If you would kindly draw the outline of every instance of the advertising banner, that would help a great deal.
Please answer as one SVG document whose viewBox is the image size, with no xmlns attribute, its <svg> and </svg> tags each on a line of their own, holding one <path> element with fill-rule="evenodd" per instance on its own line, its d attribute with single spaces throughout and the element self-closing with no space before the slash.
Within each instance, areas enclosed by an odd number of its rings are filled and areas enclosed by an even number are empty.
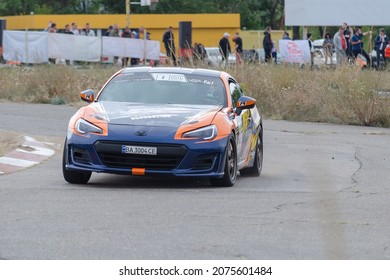
<svg viewBox="0 0 390 280">
<path fill-rule="evenodd" d="M 70 60 L 82 61 L 93 62 L 99 62 L 101 59 L 101 41 L 99 37 L 83 36 L 79 36 L 66 34 L 52 33 L 48 33 L 48 52 L 49 58 L 63 59 Z"/>
<path fill-rule="evenodd" d="M 24 63 L 44 63 L 48 62 L 48 33 L 44 32 L 20 31 L 11 31 L 5 30 L 3 34 L 3 56 L 5 60 L 10 61 L 18 61 Z"/>
<path fill-rule="evenodd" d="M 311 56 L 309 44 L 307 40 L 294 40 L 296 41 L 288 40 L 279 40 L 279 48 L 282 62 L 291 63 L 297 63 L 302 64 L 311 62 Z"/>
</svg>

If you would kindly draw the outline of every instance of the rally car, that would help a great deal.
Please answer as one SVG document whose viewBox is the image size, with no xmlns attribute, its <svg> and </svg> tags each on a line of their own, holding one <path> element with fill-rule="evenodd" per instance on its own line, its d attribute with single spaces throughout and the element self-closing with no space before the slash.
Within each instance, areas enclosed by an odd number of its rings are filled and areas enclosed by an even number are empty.
<svg viewBox="0 0 390 280">
<path fill-rule="evenodd" d="M 124 68 L 113 75 L 96 95 L 93 90 L 84 90 L 79 96 L 90 105 L 81 108 L 70 120 L 63 152 L 63 176 L 68 183 L 83 184 L 88 183 L 92 172 L 157 176 L 162 175 L 210 178 L 211 184 L 217 186 L 233 186 L 239 170 L 241 176 L 249 175 L 259 176 L 262 170 L 263 154 L 263 129 L 261 117 L 256 107 L 256 100 L 243 94 L 243 90 L 232 76 L 225 72 L 202 69 L 159 67 L 139 67 L 135 68 Z"/>
</svg>

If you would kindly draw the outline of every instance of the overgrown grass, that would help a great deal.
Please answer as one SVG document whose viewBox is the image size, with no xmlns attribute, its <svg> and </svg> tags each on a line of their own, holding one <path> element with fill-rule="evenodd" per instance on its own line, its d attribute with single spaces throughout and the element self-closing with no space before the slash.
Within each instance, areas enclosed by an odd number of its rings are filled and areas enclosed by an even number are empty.
<svg viewBox="0 0 390 280">
<path fill-rule="evenodd" d="M 300 69 L 299 67 L 279 65 L 248 65 L 241 67 L 232 67 L 227 70 L 239 81 L 248 95 L 252 96 L 258 100 L 258 106 L 265 118 L 301 121 L 326 122 L 344 124 L 390 127 L 390 94 L 382 95 L 378 92 L 390 92 L 390 72 L 386 71 L 364 70 L 347 66 L 334 69 Z M 46 103 L 59 104 L 79 102 L 79 92 L 89 88 L 99 90 L 110 76 L 119 69 L 112 67 L 93 67 L 86 69 L 76 69 L 72 67 L 48 65 L 50 66 L 26 67 L 8 67 L 0 69 L 0 99 L 18 102 Z"/>
</svg>

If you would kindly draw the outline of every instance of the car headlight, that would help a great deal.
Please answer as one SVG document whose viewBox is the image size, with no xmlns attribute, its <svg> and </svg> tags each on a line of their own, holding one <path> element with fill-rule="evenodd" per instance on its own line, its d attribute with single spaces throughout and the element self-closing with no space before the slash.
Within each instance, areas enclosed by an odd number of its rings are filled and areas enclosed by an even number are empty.
<svg viewBox="0 0 390 280">
<path fill-rule="evenodd" d="M 206 127 L 201 128 L 191 131 L 187 132 L 182 135 L 183 138 L 191 138 L 207 140 L 212 140 L 217 137 L 218 132 L 217 128 L 215 125 L 211 125 Z"/>
<path fill-rule="evenodd" d="M 75 128 L 78 133 L 82 134 L 93 133 L 97 133 L 102 134 L 102 129 L 95 125 L 81 118 L 76 122 Z"/>
</svg>

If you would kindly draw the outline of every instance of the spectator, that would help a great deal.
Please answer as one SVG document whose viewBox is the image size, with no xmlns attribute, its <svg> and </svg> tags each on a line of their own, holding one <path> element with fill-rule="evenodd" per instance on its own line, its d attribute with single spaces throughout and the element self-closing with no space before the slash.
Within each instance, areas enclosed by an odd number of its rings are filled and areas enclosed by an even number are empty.
<svg viewBox="0 0 390 280">
<path fill-rule="evenodd" d="M 136 36 L 136 39 L 140 39 L 141 37 L 141 35 L 143 35 L 145 31 L 145 28 L 142 26 L 140 26 L 139 31 Z"/>
<path fill-rule="evenodd" d="M 79 31 L 77 27 L 77 25 L 74 21 L 71 25 L 72 25 L 72 30 L 71 30 L 74 35 L 80 35 Z"/>
<path fill-rule="evenodd" d="M 274 58 L 274 63 L 277 64 L 277 52 L 276 43 L 277 42 L 273 41 L 271 53 L 273 60 Z"/>
<path fill-rule="evenodd" d="M 44 32 L 49 32 L 50 29 L 53 22 L 51 21 L 49 21 L 47 28 L 44 29 Z"/>
<path fill-rule="evenodd" d="M 331 64 L 333 64 L 333 50 L 334 46 L 333 39 L 330 33 L 326 33 L 325 36 L 325 38 L 323 43 L 325 62 L 325 66 L 327 63 L 329 57 L 330 63 Z"/>
<path fill-rule="evenodd" d="M 119 37 L 119 29 L 117 24 L 115 23 L 113 26 L 113 27 L 109 35 L 111 37 Z M 114 56 L 113 63 L 113 65 L 117 65 L 118 63 L 119 56 L 118 58 L 118 56 Z"/>
<path fill-rule="evenodd" d="M 71 33 L 70 25 L 68 24 L 66 24 L 65 27 L 64 34 L 73 35 L 74 35 L 72 31 Z M 70 60 L 65 60 L 66 65 L 70 65 Z"/>
<path fill-rule="evenodd" d="M 206 57 L 206 52 L 203 44 L 201 43 L 196 43 L 196 42 L 194 43 L 193 52 L 194 60 L 204 61 L 204 60 Z"/>
<path fill-rule="evenodd" d="M 131 38 L 131 32 L 129 27 L 127 26 L 126 26 L 121 36 L 123 38 Z M 122 60 L 122 67 L 127 67 L 129 59 L 128 57 L 123 57 Z"/>
<path fill-rule="evenodd" d="M 132 66 L 137 65 L 138 65 L 140 60 L 138 59 L 140 58 L 136 58 L 132 57 L 130 61 L 130 62 Z M 137 33 L 136 31 L 132 31 L 130 36 L 132 36 L 129 38 L 136 39 L 137 39 Z"/>
<path fill-rule="evenodd" d="M 163 41 L 167 56 L 173 63 L 176 67 L 176 56 L 175 49 L 174 38 L 173 29 L 171 25 L 164 34 L 163 37 Z"/>
<path fill-rule="evenodd" d="M 234 38 L 233 37 L 233 42 L 235 42 L 235 43 L 236 61 L 238 65 L 240 65 L 242 64 L 242 60 L 243 46 L 242 38 L 240 37 L 238 32 L 236 32 Z"/>
<path fill-rule="evenodd" d="M 90 28 L 90 24 L 88 23 L 86 23 L 85 31 L 85 35 L 87 36 L 91 36 L 95 37 L 95 33 L 93 29 L 92 31 Z"/>
<path fill-rule="evenodd" d="M 334 35 L 333 39 L 333 43 L 335 50 L 336 54 L 337 64 L 341 65 L 341 64 L 345 63 L 347 56 L 346 54 L 347 44 L 344 34 L 344 29 L 341 27 L 340 27 L 338 32 Z"/>
<path fill-rule="evenodd" d="M 52 23 L 50 28 L 48 32 L 51 33 L 57 33 L 58 32 L 56 23 Z"/>
<path fill-rule="evenodd" d="M 312 40 L 312 35 L 311 33 L 307 33 L 307 39 L 309 46 L 311 58 L 311 66 L 315 65 L 314 64 L 314 48 Z"/>
<path fill-rule="evenodd" d="M 72 31 L 71 33 L 70 27 L 69 23 L 68 25 L 67 23 L 65 26 L 64 34 L 74 35 Z"/>
<path fill-rule="evenodd" d="M 223 37 L 219 42 L 219 49 L 222 56 L 222 62 L 224 66 L 226 66 L 228 62 L 228 58 L 230 52 L 231 54 L 231 49 L 230 44 L 228 39 L 230 36 L 230 34 L 226 32 L 225 32 Z"/>
<path fill-rule="evenodd" d="M 271 61 L 271 57 L 272 49 L 273 44 L 271 38 L 271 27 L 269 26 L 265 28 L 263 43 L 263 47 L 265 54 L 265 62 L 267 63 Z"/>
<path fill-rule="evenodd" d="M 346 53 L 347 58 L 352 58 L 353 56 L 352 52 L 351 37 L 353 32 L 351 31 L 352 29 L 353 28 L 349 27 L 347 23 L 343 23 L 342 26 L 342 27 L 344 30 L 344 36 L 347 44 Z"/>
<path fill-rule="evenodd" d="M 379 67 L 380 63 L 380 56 L 382 55 L 384 62 L 385 65 L 387 65 L 387 63 L 385 55 L 385 50 L 388 44 L 389 44 L 389 40 L 385 33 L 385 29 L 381 28 L 378 35 L 375 40 L 375 46 L 374 48 L 376 52 L 377 56 L 377 67 Z"/>
<path fill-rule="evenodd" d="M 111 31 L 113 30 L 113 26 L 111 25 L 110 25 L 107 30 L 103 35 L 104 36 L 108 36 L 106 37 L 110 36 Z"/>
<path fill-rule="evenodd" d="M 363 56 L 366 60 L 367 62 L 367 66 L 371 65 L 371 61 L 369 56 L 368 55 L 365 51 L 363 47 L 363 36 L 368 34 L 371 32 L 367 32 L 363 33 L 362 32 L 361 28 L 356 28 L 355 33 L 351 40 L 352 48 L 352 52 L 354 57 L 355 57 L 356 59 L 359 54 Z"/>
<path fill-rule="evenodd" d="M 146 40 L 151 40 L 151 36 L 150 38 L 151 33 L 150 32 L 146 32 Z"/>
<path fill-rule="evenodd" d="M 284 40 L 291 40 L 290 36 L 289 38 L 289 34 L 286 30 L 285 32 L 284 30 L 282 38 Z"/>
</svg>

